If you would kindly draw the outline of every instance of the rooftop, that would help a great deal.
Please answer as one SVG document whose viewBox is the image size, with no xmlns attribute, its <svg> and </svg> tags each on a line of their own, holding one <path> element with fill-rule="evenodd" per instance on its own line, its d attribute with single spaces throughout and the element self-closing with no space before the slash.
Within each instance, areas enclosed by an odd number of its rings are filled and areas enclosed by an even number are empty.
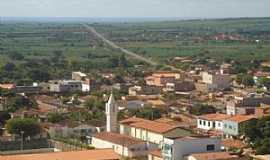
<svg viewBox="0 0 270 160">
<path fill-rule="evenodd" d="M 136 118 L 132 117 L 132 118 L 127 119 L 120 122 L 120 123 L 132 126 L 133 127 L 144 129 L 150 131 L 157 133 L 165 133 L 173 129 L 178 128 L 178 126 L 165 123 L 164 123 L 153 121 L 148 120 L 140 118 Z"/>
<path fill-rule="evenodd" d="M 231 139 L 226 139 L 222 140 L 222 145 L 227 148 L 236 148 L 241 149 L 245 147 L 245 145 L 241 140 Z"/>
<path fill-rule="evenodd" d="M 247 121 L 256 118 L 254 116 L 246 115 L 236 115 L 232 117 L 227 119 L 229 121 L 233 121 L 239 123 Z"/>
<path fill-rule="evenodd" d="M 62 152 L 45 153 L 37 154 L 32 154 L 18 155 L 4 156 L 0 156 L 0 160 L 72 160 L 76 159 L 81 160 L 116 160 L 120 159 L 120 156 L 117 154 L 111 149 L 100 149 L 98 150 L 90 150 L 82 151 Z"/>
<path fill-rule="evenodd" d="M 210 153 L 205 153 L 191 154 L 190 156 L 194 157 L 197 160 L 237 160 L 238 158 L 237 156 L 233 155 L 231 155 L 227 152 L 214 152 Z"/>
<path fill-rule="evenodd" d="M 163 157 L 161 151 L 162 150 L 153 150 L 155 151 L 151 151 L 150 154 L 156 157 L 164 158 Z"/>
<path fill-rule="evenodd" d="M 232 116 L 225 114 L 216 113 L 214 114 L 207 114 L 199 116 L 199 119 L 202 119 L 212 121 L 221 121 L 229 118 Z"/>
<path fill-rule="evenodd" d="M 13 89 L 15 86 L 15 84 L 0 84 L 0 88 L 7 89 Z"/>
<path fill-rule="evenodd" d="M 120 134 L 109 132 L 103 132 L 99 133 L 94 136 L 95 138 L 111 142 L 117 144 L 127 146 L 127 147 L 131 145 L 137 144 L 144 143 L 144 141 L 131 137 L 126 135 Z"/>
</svg>

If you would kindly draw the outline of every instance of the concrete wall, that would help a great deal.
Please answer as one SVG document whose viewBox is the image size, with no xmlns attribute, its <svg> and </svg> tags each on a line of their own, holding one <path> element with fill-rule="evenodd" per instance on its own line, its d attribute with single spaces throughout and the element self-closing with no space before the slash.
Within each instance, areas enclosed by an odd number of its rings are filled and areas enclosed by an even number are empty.
<svg viewBox="0 0 270 160">
<path fill-rule="evenodd" d="M 160 144 L 163 140 L 163 135 L 161 134 L 156 133 L 148 131 L 143 129 L 131 127 L 131 132 L 130 136 L 146 141 L 157 144 Z M 121 129 L 122 131 L 123 133 L 123 128 Z"/>
<path fill-rule="evenodd" d="M 197 119 L 197 128 L 205 130 L 209 130 L 213 129 L 218 130 L 223 130 L 223 122 L 221 121 L 210 121 L 202 119 Z"/>
<path fill-rule="evenodd" d="M 228 135 L 237 136 L 238 136 L 239 132 L 238 131 L 238 123 L 232 121 L 224 120 L 223 122 L 224 126 L 223 130 L 224 134 Z"/>
<path fill-rule="evenodd" d="M 129 146 L 128 147 L 117 144 L 103 140 L 93 137 L 92 142 L 92 144 L 95 148 L 100 149 L 109 148 L 113 148 L 116 153 L 126 157 L 134 157 L 145 156 L 149 153 L 147 152 L 154 150 L 158 148 L 156 145 L 152 144 L 143 143 L 131 145 Z"/>
<path fill-rule="evenodd" d="M 175 140 L 167 139 L 165 137 L 164 142 L 164 144 L 168 144 L 171 145 L 172 149 L 170 153 L 164 154 L 164 155 L 173 160 L 180 160 L 184 158 L 184 156 L 186 156 L 195 153 L 214 152 L 220 151 L 221 149 L 221 140 L 218 138 L 201 138 L 191 139 L 187 138 Z M 207 150 L 207 146 L 210 145 L 214 145 L 214 150 Z M 163 153 L 165 153 L 164 150 Z"/>
</svg>

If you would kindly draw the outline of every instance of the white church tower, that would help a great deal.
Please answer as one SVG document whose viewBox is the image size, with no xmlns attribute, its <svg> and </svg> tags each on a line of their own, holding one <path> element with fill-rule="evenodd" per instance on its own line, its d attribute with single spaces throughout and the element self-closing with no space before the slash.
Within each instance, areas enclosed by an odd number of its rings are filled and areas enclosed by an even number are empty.
<svg viewBox="0 0 270 160">
<path fill-rule="evenodd" d="M 112 92 L 110 96 L 110 97 L 107 103 L 106 104 L 106 131 L 109 132 L 117 132 L 118 128 L 117 118 L 118 112 L 118 108 L 115 101 L 113 94 Z"/>
</svg>

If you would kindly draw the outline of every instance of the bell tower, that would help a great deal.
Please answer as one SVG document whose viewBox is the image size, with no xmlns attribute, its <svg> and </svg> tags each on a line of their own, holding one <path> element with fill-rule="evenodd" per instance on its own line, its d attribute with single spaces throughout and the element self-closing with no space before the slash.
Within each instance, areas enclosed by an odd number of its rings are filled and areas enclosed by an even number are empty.
<svg viewBox="0 0 270 160">
<path fill-rule="evenodd" d="M 117 118 L 118 112 L 118 108 L 115 101 L 113 94 L 112 92 L 110 96 L 110 97 L 107 103 L 106 104 L 106 131 L 109 132 L 117 132 L 118 128 Z"/>
</svg>

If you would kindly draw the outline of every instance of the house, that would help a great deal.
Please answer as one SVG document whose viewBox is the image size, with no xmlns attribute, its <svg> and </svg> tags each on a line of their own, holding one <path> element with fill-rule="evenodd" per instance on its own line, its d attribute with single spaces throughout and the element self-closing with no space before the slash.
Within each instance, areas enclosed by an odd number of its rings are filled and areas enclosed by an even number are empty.
<svg viewBox="0 0 270 160">
<path fill-rule="evenodd" d="M 189 156 L 188 156 L 187 160 L 238 160 L 239 158 L 239 157 L 235 155 L 231 155 L 230 153 L 226 152 L 212 152 L 210 153 L 198 153 L 192 154 Z"/>
<path fill-rule="evenodd" d="M 222 131 L 223 129 L 223 120 L 225 120 L 231 117 L 230 115 L 224 114 L 217 113 L 213 114 L 207 114 L 199 116 L 198 115 L 197 122 L 197 128 L 208 131 L 209 130 L 215 130 Z"/>
<path fill-rule="evenodd" d="M 128 89 L 129 95 L 133 96 L 142 95 L 156 95 L 161 93 L 161 91 L 162 91 L 160 86 L 133 86 L 135 87 L 131 87 Z"/>
<path fill-rule="evenodd" d="M 159 108 L 160 107 L 161 108 L 166 106 L 166 104 L 163 100 L 159 99 L 155 100 L 149 100 L 146 102 L 155 108 Z"/>
<path fill-rule="evenodd" d="M 127 101 L 125 100 L 121 100 L 123 101 L 118 101 L 119 108 L 131 110 L 137 110 L 143 108 L 144 108 L 145 104 L 146 103 L 140 100 L 131 100 Z"/>
<path fill-rule="evenodd" d="M 244 129 L 248 122 L 249 122 L 256 119 L 255 118 L 254 116 L 246 115 L 234 115 L 236 116 L 232 116 L 232 117 L 225 120 L 223 120 L 223 133 L 228 137 L 239 136 L 244 134 Z"/>
<path fill-rule="evenodd" d="M 215 137 L 211 137 L 193 136 L 183 136 L 185 137 L 169 138 L 164 138 L 164 140 L 162 144 L 162 155 L 164 160 L 181 160 L 186 156 L 190 155 L 191 154 L 198 153 L 217 152 L 221 150 L 221 141 L 219 138 Z"/>
<path fill-rule="evenodd" d="M 92 145 L 96 148 L 98 149 L 111 148 L 118 154 L 119 154 L 125 157 L 129 157 L 131 158 L 143 156 L 147 156 L 149 151 L 154 150 L 158 148 L 158 146 L 136 138 L 121 134 L 109 132 L 103 132 L 98 134 L 97 134 L 93 137 L 92 141 Z"/>
<path fill-rule="evenodd" d="M 191 81 L 178 81 L 174 83 L 167 83 L 164 89 L 162 90 L 169 92 L 189 92 L 195 90 L 196 88 L 193 82 Z"/>
<path fill-rule="evenodd" d="M 18 93 L 22 93 L 35 94 L 40 93 L 42 89 L 43 88 L 35 84 L 31 85 L 33 86 L 16 86 L 15 88 L 15 92 Z"/>
<path fill-rule="evenodd" d="M 73 80 L 55 80 L 57 81 L 52 81 L 48 82 L 50 83 L 50 92 L 62 93 L 65 92 L 73 92 L 82 91 L 82 83 L 81 81 Z"/>
<path fill-rule="evenodd" d="M 255 108 L 260 106 L 262 104 L 270 104 L 270 97 L 257 95 L 250 95 L 246 96 L 235 96 L 233 100 L 227 102 L 226 106 L 226 110 L 227 114 L 231 115 L 235 115 L 242 114 L 242 115 L 255 114 Z"/>
<path fill-rule="evenodd" d="M 191 131 L 185 128 L 179 126 L 161 122 L 159 121 L 152 121 L 140 118 L 132 117 L 119 122 L 120 123 L 120 132 L 121 134 L 125 134 L 138 139 L 157 144 L 161 144 L 163 141 L 165 136 L 170 137 L 187 136 L 194 135 Z"/>
<path fill-rule="evenodd" d="M 264 104 L 263 103 L 260 107 L 256 107 L 255 110 L 255 116 L 258 118 L 267 117 L 265 116 L 270 116 L 270 105 Z"/>
<path fill-rule="evenodd" d="M 173 83 L 178 79 L 180 79 L 180 75 L 179 73 L 167 72 L 156 72 L 158 73 L 153 73 L 152 75 L 145 78 L 146 84 L 152 86 L 159 86 L 163 87 L 168 83 Z"/>
<path fill-rule="evenodd" d="M 206 72 L 202 72 L 201 74 L 202 78 L 202 82 L 207 85 L 206 86 L 207 91 L 211 92 L 214 91 L 218 91 L 226 89 L 230 87 L 231 83 L 231 79 L 230 75 L 226 74 L 222 74 L 218 73 L 214 74 Z"/>
<path fill-rule="evenodd" d="M 16 86 L 15 84 L 0 84 L 0 88 L 9 90 L 13 90 Z"/>
<path fill-rule="evenodd" d="M 223 74 L 230 74 L 232 71 L 232 65 L 228 63 L 223 63 L 220 67 L 220 73 Z"/>
<path fill-rule="evenodd" d="M 223 139 L 222 142 L 222 149 L 229 151 L 231 149 L 240 149 L 240 150 L 246 147 L 245 143 L 242 141 L 237 139 L 227 138 L 228 139 Z"/>
<path fill-rule="evenodd" d="M 87 75 L 85 73 L 79 72 L 72 72 L 72 80 L 83 81 L 87 78 Z"/>
<path fill-rule="evenodd" d="M 97 150 L 87 150 L 81 151 L 61 152 L 56 152 L 46 153 L 32 154 L 14 155 L 0 156 L 0 159 L 3 160 L 76 160 L 74 159 L 83 160 L 119 160 L 122 158 L 111 149 L 99 149 Z"/>
</svg>

